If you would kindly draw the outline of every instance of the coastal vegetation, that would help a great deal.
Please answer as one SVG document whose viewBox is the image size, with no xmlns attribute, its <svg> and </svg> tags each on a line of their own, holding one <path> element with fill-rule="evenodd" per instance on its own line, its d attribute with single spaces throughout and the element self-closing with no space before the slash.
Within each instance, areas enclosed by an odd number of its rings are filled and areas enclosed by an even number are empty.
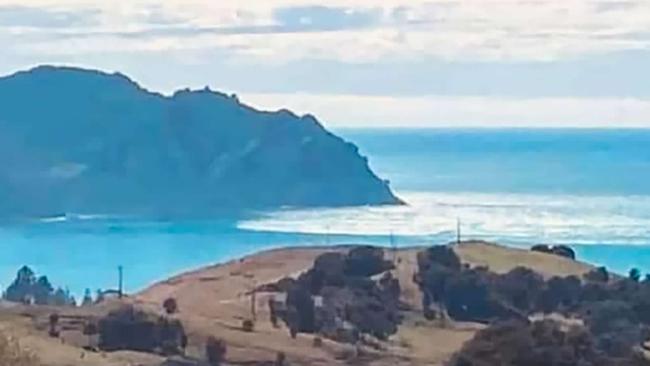
<svg viewBox="0 0 650 366">
<path fill-rule="evenodd" d="M 9 285 L 3 295 L 3 299 L 14 302 L 41 305 L 73 306 L 77 303 L 74 298 L 67 289 L 59 288 L 55 289 L 49 280 L 47 276 L 37 276 L 33 270 L 27 266 L 23 266 L 17 273 L 15 280 Z"/>
<path fill-rule="evenodd" d="M 531 322 L 524 322 L 512 320 L 493 324 L 486 329 L 478 332 L 474 338 L 463 346 L 461 350 L 449 361 L 448 366 L 566 366 L 647 366 L 649 363 L 640 352 L 626 350 L 622 353 L 615 355 L 608 354 L 603 348 L 599 339 L 585 327 L 574 325 L 568 327 L 560 322 L 552 320 L 546 320 Z"/>
<path fill-rule="evenodd" d="M 274 285 L 286 291 L 286 304 L 276 306 L 273 312 L 286 322 L 293 338 L 299 332 L 320 334 L 332 339 L 353 343 L 358 340 L 360 334 L 368 334 L 380 339 L 385 339 L 396 332 L 400 322 L 399 305 L 400 288 L 399 283 L 389 272 L 394 267 L 393 263 L 384 259 L 383 249 L 370 247 L 357 247 L 346 253 L 326 253 L 316 258 L 313 267 L 302 274 L 296 279 L 284 279 Z M 379 280 L 373 277 L 380 276 Z"/>
<path fill-rule="evenodd" d="M 549 254 L 553 254 L 564 257 L 574 260 L 576 259 L 575 251 L 571 248 L 565 245 L 558 245 L 556 246 L 540 244 L 541 245 L 535 245 L 531 247 L 532 251 L 540 252 Z"/>
<path fill-rule="evenodd" d="M 423 309 L 431 317 L 449 317 L 456 321 L 478 322 L 488 324 L 488 328 L 481 332 L 458 353 L 451 364 L 455 366 L 507 365 L 650 365 L 649 361 L 641 356 L 643 345 L 650 335 L 650 282 L 639 282 L 640 276 L 635 273 L 629 278 L 613 278 L 605 268 L 596 268 L 581 278 L 576 276 L 544 278 L 530 269 L 519 267 L 504 274 L 497 274 L 484 267 L 471 268 L 462 264 L 450 246 L 435 246 L 420 252 L 418 256 L 418 272 L 414 278 L 423 292 Z M 579 320 L 568 328 L 560 322 L 532 320 L 536 314 L 557 314 L 566 319 Z M 575 362 L 560 363 L 568 359 Z"/>
<path fill-rule="evenodd" d="M 88 301 L 85 306 L 39 306 L 35 301 L 13 306 L 18 314 L 27 314 L 49 345 L 71 342 L 92 356 L 133 351 L 161 358 L 148 365 L 220 365 L 254 361 L 269 364 L 307 365 L 312 358 L 353 363 L 376 358 L 381 366 L 403 359 L 414 365 L 425 364 L 456 366 L 527 366 L 531 365 L 638 366 L 649 365 L 643 355 L 650 335 L 650 284 L 639 270 L 631 270 L 626 276 L 610 273 L 606 268 L 585 266 L 565 256 L 510 249 L 479 242 L 386 252 L 381 248 L 358 246 L 346 248 L 281 250 L 190 273 L 159 284 L 150 294 L 108 298 L 101 302 Z M 533 265 L 502 267 L 504 257 L 489 257 L 496 254 L 515 257 L 520 256 L 537 261 Z M 294 253 L 312 253 L 299 265 L 284 267 L 288 258 L 295 258 Z M 26 282 L 29 272 L 22 268 L 17 283 L 38 283 L 37 278 Z M 251 282 L 262 278 L 282 278 L 276 281 L 250 287 Z M 267 306 L 251 307 L 252 299 Z"/>
</svg>

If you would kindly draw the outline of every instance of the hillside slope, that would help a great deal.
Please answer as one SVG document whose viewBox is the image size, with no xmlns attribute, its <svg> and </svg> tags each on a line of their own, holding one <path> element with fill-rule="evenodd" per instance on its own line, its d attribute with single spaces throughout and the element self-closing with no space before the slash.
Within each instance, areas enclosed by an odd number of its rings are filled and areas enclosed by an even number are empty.
<svg viewBox="0 0 650 366">
<path fill-rule="evenodd" d="M 238 260 L 185 273 L 154 285 L 137 295 L 137 301 L 153 310 L 160 308 L 160 304 L 169 296 L 177 299 L 181 311 L 179 316 L 197 339 L 202 339 L 211 334 L 225 339 L 229 346 L 229 359 L 241 363 L 272 359 L 277 351 L 285 352 L 294 365 L 342 365 L 346 362 L 340 359 L 346 351 L 346 346 L 326 341 L 326 347 L 317 350 L 311 347 L 311 335 L 300 335 L 297 340 L 292 340 L 286 329 L 275 329 L 270 325 L 267 304 L 268 294 L 257 294 L 257 314 L 258 320 L 255 333 L 244 333 L 239 330 L 242 319 L 250 318 L 250 290 L 260 284 L 273 282 L 285 276 L 294 276 L 311 267 L 317 256 L 329 251 L 348 251 L 348 247 L 324 248 L 290 248 L 267 251 Z M 402 301 L 415 310 L 406 314 L 404 322 L 395 336 L 385 345 L 386 349 L 376 354 L 367 364 L 380 366 L 387 365 L 440 365 L 466 341 L 472 338 L 481 325 L 475 324 L 450 323 L 443 326 L 436 326 L 424 320 L 418 310 L 421 306 L 421 292 L 412 280 L 417 268 L 417 252 L 423 248 L 400 249 L 396 254 L 397 267 L 394 273 L 400 280 Z M 468 242 L 454 247 L 463 262 L 475 266 L 488 266 L 498 272 L 506 272 L 522 264 L 544 275 L 581 275 L 591 270 L 591 266 L 557 256 L 504 247 L 484 242 Z"/>
</svg>

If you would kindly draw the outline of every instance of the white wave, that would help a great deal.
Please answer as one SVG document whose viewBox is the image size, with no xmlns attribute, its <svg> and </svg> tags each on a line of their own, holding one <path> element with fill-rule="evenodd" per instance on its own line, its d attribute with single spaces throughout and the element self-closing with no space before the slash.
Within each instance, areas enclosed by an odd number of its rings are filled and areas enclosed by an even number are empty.
<svg viewBox="0 0 650 366">
<path fill-rule="evenodd" d="M 38 219 L 39 222 L 44 223 L 55 223 L 73 221 L 87 221 L 102 220 L 109 219 L 110 216 L 98 214 L 82 214 L 66 213 L 66 214 L 55 216 L 46 217 Z"/>
<path fill-rule="evenodd" d="M 455 232 L 457 220 L 460 220 L 464 237 L 518 241 L 567 243 L 650 244 L 650 196 L 598 196 L 463 193 L 432 193 L 404 192 L 399 194 L 408 202 L 409 206 L 332 208 L 328 209 L 286 209 L 264 214 L 258 219 L 243 221 L 237 225 L 242 229 L 261 231 L 293 232 L 315 234 L 387 235 L 391 234 L 407 236 L 431 236 Z"/>
<path fill-rule="evenodd" d="M 51 223 L 64 222 L 68 220 L 68 217 L 65 215 L 61 215 L 59 216 L 54 216 L 41 218 L 37 221 L 39 221 L 43 223 Z"/>
</svg>

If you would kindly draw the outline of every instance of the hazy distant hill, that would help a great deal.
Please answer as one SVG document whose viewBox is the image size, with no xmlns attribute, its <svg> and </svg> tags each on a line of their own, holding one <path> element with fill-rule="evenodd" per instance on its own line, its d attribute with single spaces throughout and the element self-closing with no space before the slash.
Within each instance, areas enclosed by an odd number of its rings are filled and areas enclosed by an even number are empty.
<svg viewBox="0 0 650 366">
<path fill-rule="evenodd" d="M 398 203 L 387 184 L 375 176 L 355 146 L 326 131 L 312 116 L 299 117 L 288 111 L 262 112 L 241 104 L 237 98 L 210 91 L 180 91 L 168 97 L 146 91 L 125 76 L 71 68 L 41 67 L 0 79 L 0 213 L 4 215 L 46 215 L 64 213 L 94 213 L 164 215 L 208 214 L 287 205 L 298 206 L 329 206 Z"/>
</svg>

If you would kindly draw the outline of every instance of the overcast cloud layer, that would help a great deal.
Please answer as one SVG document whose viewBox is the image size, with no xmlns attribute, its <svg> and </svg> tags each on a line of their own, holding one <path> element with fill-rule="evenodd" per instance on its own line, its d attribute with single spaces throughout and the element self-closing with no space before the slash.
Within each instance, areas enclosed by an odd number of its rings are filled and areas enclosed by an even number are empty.
<svg viewBox="0 0 650 366">
<path fill-rule="evenodd" d="M 125 72 L 148 88 L 166 92 L 183 87 L 211 87 L 241 94 L 244 100 L 272 109 L 288 107 L 318 115 L 328 125 L 373 126 L 505 126 L 650 126 L 650 74 L 646 70 L 650 60 L 650 1 L 642 0 L 382 0 L 248 0 L 244 1 L 228 0 L 0 0 L 0 73 L 6 74 L 42 63 L 67 64 Z"/>
</svg>

